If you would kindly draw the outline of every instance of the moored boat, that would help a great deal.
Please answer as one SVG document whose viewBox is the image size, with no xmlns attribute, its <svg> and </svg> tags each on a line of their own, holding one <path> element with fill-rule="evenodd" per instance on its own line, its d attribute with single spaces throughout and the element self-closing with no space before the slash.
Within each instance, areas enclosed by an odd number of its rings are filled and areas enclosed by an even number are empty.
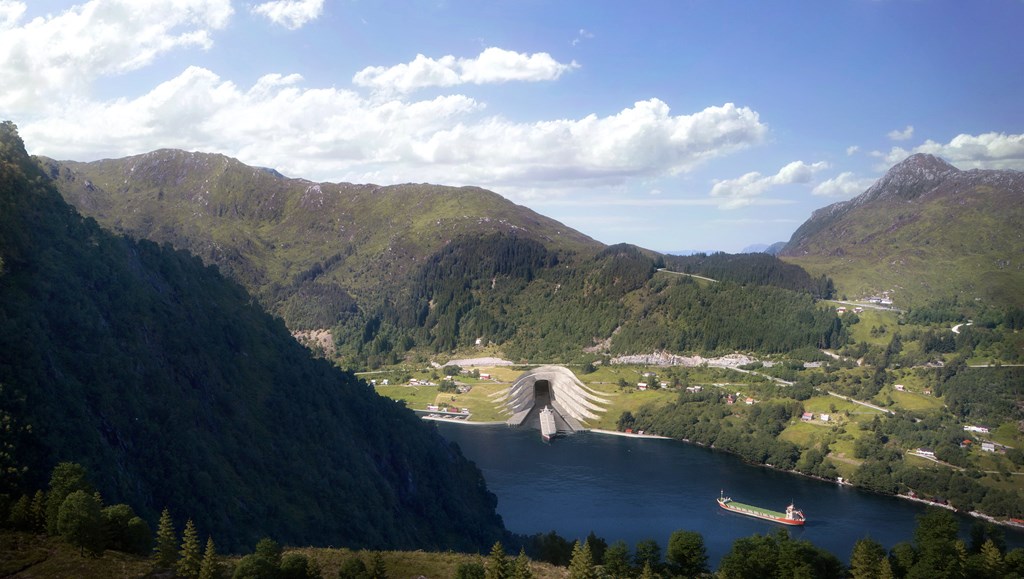
<svg viewBox="0 0 1024 579">
<path fill-rule="evenodd" d="M 781 512 L 738 502 L 733 500 L 729 497 L 724 496 L 724 490 L 717 501 L 723 509 L 740 514 L 792 526 L 801 526 L 805 524 L 805 517 L 802 511 L 796 508 L 792 503 L 787 507 L 785 512 Z"/>
<path fill-rule="evenodd" d="M 553 411 L 550 406 L 547 406 L 543 409 L 542 409 L 539 416 L 540 420 L 542 436 L 545 442 L 550 442 L 557 433 L 556 425 Z"/>
</svg>

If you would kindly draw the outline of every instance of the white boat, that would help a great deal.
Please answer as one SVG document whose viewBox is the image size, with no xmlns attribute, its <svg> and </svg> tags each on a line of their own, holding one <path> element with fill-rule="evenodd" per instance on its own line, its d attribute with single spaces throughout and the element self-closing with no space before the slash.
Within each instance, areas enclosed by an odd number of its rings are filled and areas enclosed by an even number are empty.
<svg viewBox="0 0 1024 579">
<path fill-rule="evenodd" d="M 539 417 L 541 426 L 541 431 L 544 441 L 549 442 L 555 437 L 557 430 L 553 410 L 547 405 L 545 408 L 541 410 Z"/>
</svg>

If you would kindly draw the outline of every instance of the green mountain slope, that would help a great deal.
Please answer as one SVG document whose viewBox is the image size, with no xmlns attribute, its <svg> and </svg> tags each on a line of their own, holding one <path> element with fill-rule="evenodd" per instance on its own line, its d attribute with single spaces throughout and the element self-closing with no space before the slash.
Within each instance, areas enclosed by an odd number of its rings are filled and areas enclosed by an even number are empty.
<svg viewBox="0 0 1024 579">
<path fill-rule="evenodd" d="M 537 241 L 554 251 L 597 251 L 601 244 L 557 222 L 509 202 L 495 193 L 472 187 L 456 188 L 422 184 L 386 186 L 321 183 L 285 178 L 274 171 L 251 167 L 221 155 L 162 150 L 139 156 L 86 163 L 41 160 L 67 201 L 108 228 L 187 250 L 243 284 L 272 312 L 281 315 L 292 329 L 326 328 L 342 320 L 352 302 L 374 308 L 386 300 L 401 300 L 409 279 L 425 259 L 459 236 L 505 233 Z M 330 300 L 336 306 L 313 312 L 305 305 L 312 301 Z"/>
<path fill-rule="evenodd" d="M 324 361 L 312 360 L 281 323 L 258 307 L 243 288 L 185 252 L 110 234 L 65 203 L 27 153 L 11 122 L 0 125 L 0 410 L 5 422 L 0 438 L 4 490 L 43 487 L 48 472 L 61 459 L 82 463 L 96 477 L 95 484 L 109 502 L 129 502 L 152 523 L 166 505 L 179 521 L 189 517 L 229 550 L 248 547 L 267 534 L 291 544 L 324 544 L 397 548 L 485 549 L 502 534 L 502 525 L 479 471 L 440 436 L 401 405 L 377 396 L 368 386 Z M 265 216 L 275 212 L 272 196 L 251 203 L 251 212 Z"/>
<path fill-rule="evenodd" d="M 800 265 L 812 272 L 826 273 L 835 280 L 838 291 L 854 298 L 888 291 L 898 305 L 913 306 L 937 300 L 979 301 L 997 306 L 1024 305 L 1024 231 L 1024 173 L 1016 171 L 970 170 L 964 172 L 933 156 L 916 154 L 897 165 L 859 197 L 820 209 L 796 231 L 782 253 L 785 260 Z"/>
<path fill-rule="evenodd" d="M 440 352 L 472 346 L 478 342 L 497 345 L 513 358 L 564 361 L 597 354 L 646 353 L 656 349 L 715 351 L 756 348 L 774 352 L 794 343 L 810 347 L 837 334 L 830 320 L 816 313 L 813 301 L 784 292 L 770 298 L 754 286 L 771 285 L 821 296 L 820 284 L 800 269 L 766 255 L 727 258 L 675 259 L 627 246 L 606 247 L 569 228 L 482 189 L 426 185 L 378 186 L 320 183 L 285 178 L 273 171 L 246 166 L 224 156 L 166 150 L 129 158 L 86 163 L 39 160 L 67 201 L 111 229 L 190 251 L 244 285 L 270 311 L 283 317 L 291 330 L 331 328 L 339 359 L 362 368 L 397 362 L 414 350 Z M 758 327 L 747 332 L 728 332 L 719 319 L 723 313 L 760 299 L 780 299 L 782 303 L 756 310 L 762 317 L 743 316 L 743 323 Z M 655 273 L 664 266 L 712 274 L 733 283 L 710 289 L 685 278 Z M 665 292 L 680 292 L 708 307 L 692 307 L 678 297 L 667 299 Z M 779 337 L 773 326 L 788 321 L 795 334 Z"/>
</svg>

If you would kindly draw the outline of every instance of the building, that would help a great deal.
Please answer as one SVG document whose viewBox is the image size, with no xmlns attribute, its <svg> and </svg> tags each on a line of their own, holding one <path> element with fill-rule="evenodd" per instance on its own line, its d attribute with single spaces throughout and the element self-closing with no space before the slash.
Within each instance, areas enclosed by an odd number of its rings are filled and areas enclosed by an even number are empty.
<svg viewBox="0 0 1024 579">
<path fill-rule="evenodd" d="M 804 412 L 802 415 L 801 420 L 804 421 L 809 421 L 813 420 L 814 416 L 813 413 L 809 412 Z"/>
</svg>

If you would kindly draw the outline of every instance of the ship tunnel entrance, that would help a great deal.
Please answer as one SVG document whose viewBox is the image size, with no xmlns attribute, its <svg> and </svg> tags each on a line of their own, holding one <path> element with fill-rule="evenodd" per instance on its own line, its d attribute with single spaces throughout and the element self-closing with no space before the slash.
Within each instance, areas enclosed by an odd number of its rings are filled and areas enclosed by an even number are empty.
<svg viewBox="0 0 1024 579">
<path fill-rule="evenodd" d="M 543 408 L 551 403 L 551 386 L 549 380 L 537 380 L 534 384 L 534 404 L 535 408 L 543 409 Z"/>
</svg>

